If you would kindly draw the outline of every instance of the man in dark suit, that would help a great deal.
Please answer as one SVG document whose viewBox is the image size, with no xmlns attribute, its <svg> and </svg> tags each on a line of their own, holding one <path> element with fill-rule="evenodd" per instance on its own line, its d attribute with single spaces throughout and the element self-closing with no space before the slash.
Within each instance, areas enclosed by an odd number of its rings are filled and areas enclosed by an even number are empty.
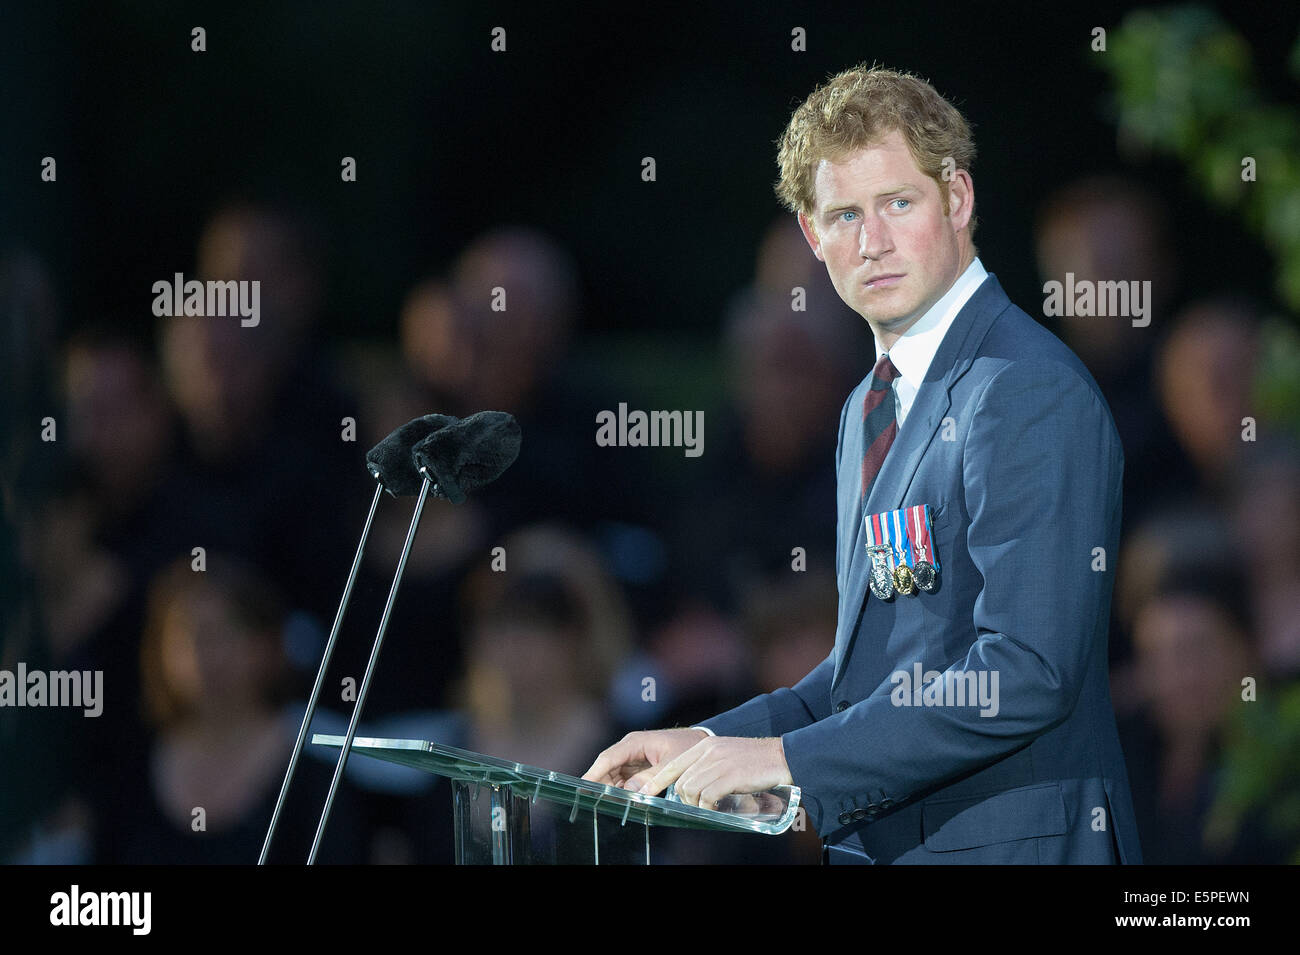
<svg viewBox="0 0 1300 955">
<path fill-rule="evenodd" d="M 654 794 L 672 784 L 688 804 L 712 806 L 725 794 L 795 783 L 831 862 L 976 863 L 1138 863 L 1141 854 L 1107 681 L 1107 622 L 1118 544 L 1123 456 L 1109 409 L 1085 367 L 1067 347 L 1011 303 L 974 248 L 973 142 L 965 119 L 924 80 L 891 71 L 858 67 L 832 78 L 795 111 L 781 142 L 779 192 L 841 296 L 873 328 L 878 360 L 842 408 L 837 453 L 839 618 L 833 653 L 797 684 L 751 700 L 694 728 L 632 733 L 598 756 L 586 777 Z"/>
</svg>

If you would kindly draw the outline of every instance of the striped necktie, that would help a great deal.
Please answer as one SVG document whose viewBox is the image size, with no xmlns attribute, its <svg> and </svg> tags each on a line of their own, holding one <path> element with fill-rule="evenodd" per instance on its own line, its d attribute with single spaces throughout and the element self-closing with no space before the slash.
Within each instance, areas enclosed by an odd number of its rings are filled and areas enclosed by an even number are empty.
<svg viewBox="0 0 1300 955">
<path fill-rule="evenodd" d="M 898 431 L 894 399 L 891 384 L 900 374 L 886 352 L 879 359 L 874 367 L 870 389 L 865 396 L 863 412 L 863 439 L 865 449 L 862 467 L 862 497 L 864 504 Z"/>
</svg>

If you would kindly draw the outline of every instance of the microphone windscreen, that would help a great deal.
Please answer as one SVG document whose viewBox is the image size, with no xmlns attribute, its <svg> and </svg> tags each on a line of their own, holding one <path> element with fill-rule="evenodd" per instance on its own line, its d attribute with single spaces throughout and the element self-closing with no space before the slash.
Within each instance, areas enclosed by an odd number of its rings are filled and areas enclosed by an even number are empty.
<svg viewBox="0 0 1300 955">
<path fill-rule="evenodd" d="M 440 430 L 456 423 L 459 419 L 449 415 L 429 414 L 412 420 L 396 429 L 369 451 L 366 456 L 367 468 L 382 484 L 387 491 L 394 496 L 414 495 L 419 491 L 423 477 L 416 471 L 412 458 L 412 450 L 415 444 Z"/>
<path fill-rule="evenodd" d="M 456 422 L 431 434 L 416 444 L 412 454 L 416 470 L 427 468 L 431 479 L 437 484 L 436 495 L 458 504 L 464 501 L 468 493 L 495 480 L 517 459 L 521 444 L 521 430 L 515 418 L 506 412 L 483 411 Z"/>
</svg>

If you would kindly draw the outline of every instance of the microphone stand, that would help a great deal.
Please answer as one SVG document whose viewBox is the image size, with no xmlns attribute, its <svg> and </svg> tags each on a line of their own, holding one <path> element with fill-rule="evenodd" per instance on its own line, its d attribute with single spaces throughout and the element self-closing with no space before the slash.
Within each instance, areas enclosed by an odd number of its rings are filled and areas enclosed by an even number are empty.
<svg viewBox="0 0 1300 955">
<path fill-rule="evenodd" d="M 436 487 L 430 480 L 427 469 L 422 467 L 419 471 L 423 478 L 412 519 L 365 673 L 359 688 L 357 698 L 347 732 L 318 825 L 307 863 L 312 866 L 315 862 L 341 778 L 346 766 L 359 721 L 389 621 L 391 613 L 422 514 L 424 503 L 431 488 Z"/>
<path fill-rule="evenodd" d="M 257 864 L 261 866 L 266 864 L 271 843 L 276 830 L 291 782 L 295 774 L 309 726 L 313 719 L 341 627 L 342 622 L 358 572 L 364 550 L 383 489 L 383 483 L 376 478 L 375 491 L 325 650 L 316 679 L 279 795 Z"/>
</svg>

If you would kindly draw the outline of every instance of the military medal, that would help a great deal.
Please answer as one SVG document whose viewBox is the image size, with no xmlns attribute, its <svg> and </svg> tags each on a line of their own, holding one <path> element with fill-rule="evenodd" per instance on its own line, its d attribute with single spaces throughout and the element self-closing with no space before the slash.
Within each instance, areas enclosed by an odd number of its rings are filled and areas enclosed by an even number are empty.
<svg viewBox="0 0 1300 955">
<path fill-rule="evenodd" d="M 869 548 L 872 552 L 872 567 L 870 575 L 870 588 L 874 596 L 882 600 L 888 600 L 892 598 L 894 590 L 894 579 L 890 573 L 885 561 L 885 554 L 889 548 L 879 545 Z"/>
<path fill-rule="evenodd" d="M 909 596 L 915 593 L 914 578 L 912 571 L 906 564 L 900 564 L 895 569 L 893 573 L 893 579 L 896 590 L 905 596 Z"/>
<path fill-rule="evenodd" d="M 932 562 L 929 558 L 932 554 L 932 541 L 930 525 L 930 510 L 928 505 L 916 505 L 906 509 L 908 535 L 912 542 L 917 556 L 912 569 L 915 585 L 923 591 L 932 593 L 937 585 L 937 575 L 938 569 L 937 556 Z"/>
<path fill-rule="evenodd" d="M 932 564 L 920 558 L 913 570 L 913 576 L 917 587 L 921 590 L 927 592 L 933 592 L 938 581 Z"/>
<path fill-rule="evenodd" d="M 904 511 L 896 510 L 886 515 L 885 521 L 890 530 L 890 554 L 893 567 L 893 582 L 897 592 L 906 596 L 914 595 L 916 591 L 913 572 L 910 563 L 910 543 L 902 518 Z"/>
<path fill-rule="evenodd" d="M 871 557 L 871 567 L 869 582 L 871 593 L 878 599 L 887 601 L 892 598 L 894 589 L 893 580 L 886 562 L 886 555 L 890 548 L 880 542 L 879 515 L 865 515 L 864 519 L 867 538 L 867 549 Z"/>
</svg>

